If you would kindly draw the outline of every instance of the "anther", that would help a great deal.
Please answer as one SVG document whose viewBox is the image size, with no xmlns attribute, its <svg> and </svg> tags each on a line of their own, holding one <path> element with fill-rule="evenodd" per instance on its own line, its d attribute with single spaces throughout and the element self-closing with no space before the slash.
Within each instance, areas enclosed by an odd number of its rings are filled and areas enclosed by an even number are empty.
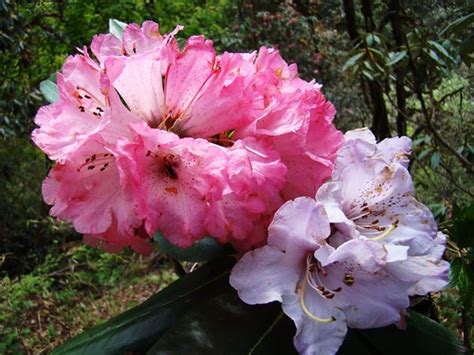
<svg viewBox="0 0 474 355">
<path fill-rule="evenodd" d="M 344 284 L 348 285 L 346 286 L 351 286 L 353 285 L 355 280 L 354 279 L 353 275 L 349 273 L 346 273 L 343 280 Z"/>
</svg>

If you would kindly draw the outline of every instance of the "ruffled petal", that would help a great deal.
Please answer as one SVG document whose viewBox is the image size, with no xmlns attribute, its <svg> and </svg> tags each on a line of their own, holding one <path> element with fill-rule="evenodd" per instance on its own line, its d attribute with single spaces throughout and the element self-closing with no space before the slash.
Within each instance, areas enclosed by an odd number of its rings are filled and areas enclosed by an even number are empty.
<svg viewBox="0 0 474 355">
<path fill-rule="evenodd" d="M 209 207 L 209 201 L 221 198 L 223 186 L 221 169 L 225 166 L 226 160 L 225 155 L 220 148 L 200 139 L 182 139 L 171 133 L 156 129 L 151 129 L 147 125 L 140 123 L 131 125 L 134 132 L 133 142 L 124 142 L 119 149 L 124 157 L 124 165 L 127 175 L 134 177 L 140 187 L 138 194 L 147 209 L 145 226 L 148 233 L 153 234 L 158 230 L 171 242 L 180 247 L 190 247 L 193 243 L 206 235 L 205 222 Z"/>
<path fill-rule="evenodd" d="M 296 324 L 297 330 L 294 340 L 295 347 L 300 354 L 313 354 L 330 355 L 335 354 L 341 345 L 345 337 L 347 331 L 347 327 L 344 313 L 334 308 L 328 307 L 328 304 L 317 294 L 313 292 L 306 292 L 304 298 L 305 305 L 310 312 L 320 318 L 327 319 L 335 319 L 331 322 L 327 323 L 323 323 L 310 318 L 302 309 L 300 296 L 294 295 L 289 295 L 284 298 L 282 306 L 284 313 L 288 315 Z"/>
<path fill-rule="evenodd" d="M 260 248 L 246 253 L 239 261 L 233 269 L 229 280 L 230 284 L 237 290 L 241 299 L 248 304 L 261 304 L 276 301 L 282 302 L 284 295 L 294 293 L 301 274 L 303 273 L 302 264 L 295 263 L 293 259 L 287 257 L 284 251 L 272 246 L 264 246 Z"/>
<path fill-rule="evenodd" d="M 110 58 L 106 61 L 105 66 L 111 80 L 113 87 L 116 89 L 132 112 L 140 117 L 152 127 L 158 127 L 163 115 L 164 97 L 161 72 L 162 72 L 162 62 L 153 55 L 137 55 L 132 57 L 114 58 Z"/>
</svg>

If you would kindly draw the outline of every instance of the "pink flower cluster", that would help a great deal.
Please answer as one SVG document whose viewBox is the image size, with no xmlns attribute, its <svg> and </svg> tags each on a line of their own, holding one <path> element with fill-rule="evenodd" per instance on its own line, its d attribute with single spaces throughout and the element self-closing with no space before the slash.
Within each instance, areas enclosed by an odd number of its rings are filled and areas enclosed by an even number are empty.
<svg viewBox="0 0 474 355">
<path fill-rule="evenodd" d="M 84 47 L 80 54 L 69 57 L 57 77 L 60 100 L 40 109 L 35 120 L 38 127 L 33 133 L 33 140 L 56 164 L 43 184 L 44 201 L 53 206 L 50 214 L 72 223 L 77 231 L 84 234 L 85 241 L 113 252 L 129 246 L 141 254 L 150 251 L 149 239 L 158 231 L 177 246 L 185 248 L 207 235 L 244 251 L 263 244 L 267 237 L 267 228 L 275 212 L 285 201 L 300 196 L 314 196 L 319 186 L 331 176 L 336 153 L 344 137 L 331 123 L 336 110 L 322 95 L 320 85 L 300 79 L 295 65 L 287 65 L 275 49 L 262 48 L 256 53 L 225 53 L 217 55 L 211 42 L 202 36 L 191 36 L 181 49 L 174 37 L 181 27 L 163 36 L 155 22 L 144 22 L 142 26 L 131 24 L 126 27 L 120 39 L 111 34 L 95 36 L 90 47 L 94 57 L 90 56 L 88 48 Z"/>
</svg>

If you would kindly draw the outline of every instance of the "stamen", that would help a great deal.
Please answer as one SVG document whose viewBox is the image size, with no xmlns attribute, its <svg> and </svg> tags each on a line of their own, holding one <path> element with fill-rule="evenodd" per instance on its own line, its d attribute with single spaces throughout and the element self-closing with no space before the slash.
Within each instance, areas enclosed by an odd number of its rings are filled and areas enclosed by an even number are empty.
<svg viewBox="0 0 474 355">
<path fill-rule="evenodd" d="M 249 151 L 262 158 L 267 158 L 269 157 L 251 148 L 244 144 L 245 149 L 247 149 Z"/>
<path fill-rule="evenodd" d="M 82 87 L 78 86 L 76 86 L 76 89 L 79 90 L 83 91 L 85 94 L 83 96 L 84 98 L 90 100 L 88 99 L 93 99 L 98 103 L 103 105 L 103 102 L 100 100 L 94 95 L 86 89 Z"/>
<path fill-rule="evenodd" d="M 307 307 L 304 300 L 305 288 L 306 284 L 308 281 L 307 277 L 305 276 L 302 287 L 300 297 L 300 303 L 303 310 L 306 315 L 313 320 L 322 323 L 330 323 L 335 321 L 337 319 L 334 317 L 326 318 L 322 318 L 318 317 L 311 312 Z"/>
<path fill-rule="evenodd" d="M 349 217 L 350 220 L 355 221 L 364 217 L 370 214 L 370 211 L 365 211 L 365 212 L 355 217 Z"/>
<path fill-rule="evenodd" d="M 395 222 L 397 223 L 392 224 L 387 230 L 378 236 L 376 237 L 371 238 L 370 240 L 374 241 L 378 241 L 383 239 L 387 237 L 389 235 L 396 229 L 398 225 L 398 221 Z"/>
</svg>

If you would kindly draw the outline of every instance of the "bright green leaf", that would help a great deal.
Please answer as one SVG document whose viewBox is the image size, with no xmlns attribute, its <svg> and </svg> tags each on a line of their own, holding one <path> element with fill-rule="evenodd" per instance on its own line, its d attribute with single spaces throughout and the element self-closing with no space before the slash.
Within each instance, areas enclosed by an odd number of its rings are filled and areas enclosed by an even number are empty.
<svg viewBox="0 0 474 355">
<path fill-rule="evenodd" d="M 119 39 L 122 39 L 122 35 L 123 31 L 127 25 L 127 24 L 118 20 L 114 19 L 109 19 L 109 32 Z"/>
<path fill-rule="evenodd" d="M 57 101 L 59 97 L 59 94 L 57 84 L 53 81 L 49 79 L 45 80 L 40 83 L 40 90 L 42 94 L 48 102 L 53 103 Z"/>
</svg>

